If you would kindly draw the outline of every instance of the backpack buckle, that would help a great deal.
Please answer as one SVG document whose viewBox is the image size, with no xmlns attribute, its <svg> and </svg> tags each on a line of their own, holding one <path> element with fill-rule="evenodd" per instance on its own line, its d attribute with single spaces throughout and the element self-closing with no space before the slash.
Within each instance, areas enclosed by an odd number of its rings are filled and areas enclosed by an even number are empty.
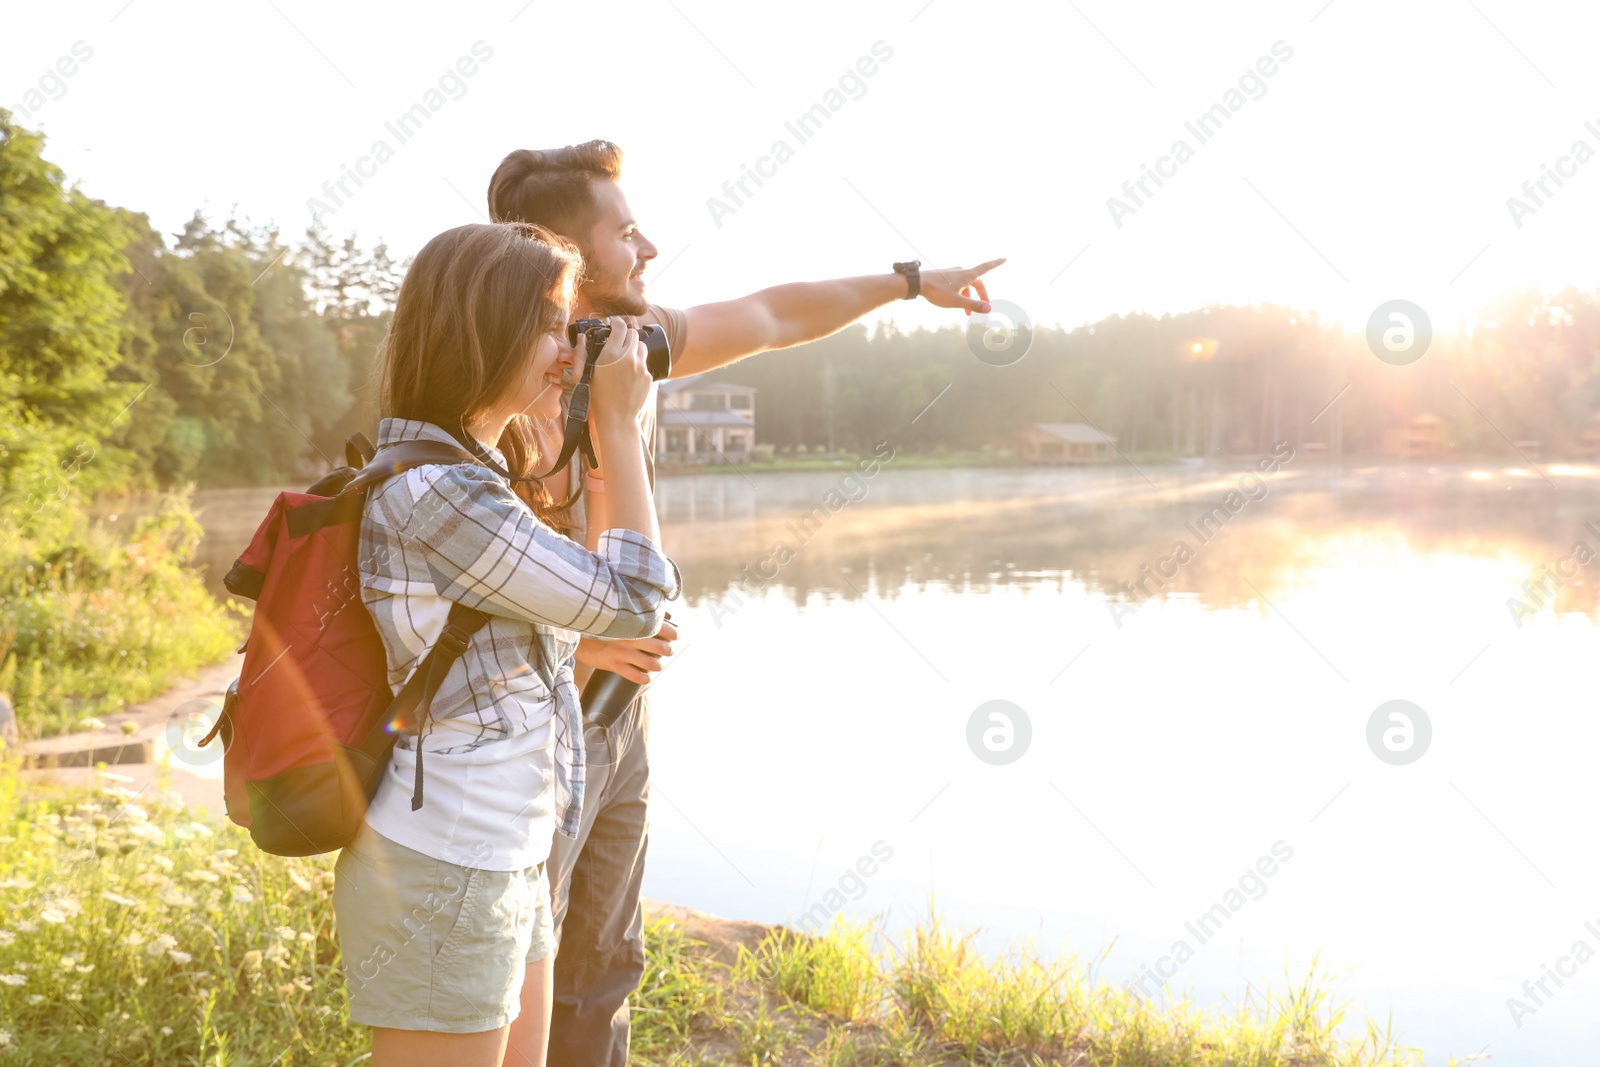
<svg viewBox="0 0 1600 1067">
<path fill-rule="evenodd" d="M 471 633 L 456 623 L 448 623 L 435 643 L 435 647 L 441 647 L 452 657 L 457 657 L 464 653 L 470 641 Z"/>
</svg>

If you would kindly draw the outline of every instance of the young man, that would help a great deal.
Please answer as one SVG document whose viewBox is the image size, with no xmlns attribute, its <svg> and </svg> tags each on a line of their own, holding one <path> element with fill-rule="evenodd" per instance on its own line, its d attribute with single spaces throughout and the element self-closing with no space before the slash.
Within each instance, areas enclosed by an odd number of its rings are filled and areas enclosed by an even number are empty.
<svg viewBox="0 0 1600 1067">
<path fill-rule="evenodd" d="M 703 373 L 759 352 L 784 348 L 825 337 L 891 301 L 920 296 L 936 306 L 988 313 L 988 301 L 962 295 L 969 285 L 984 295 L 979 277 L 1005 260 L 995 259 L 970 269 L 921 270 L 914 262 L 882 274 L 775 286 L 741 298 L 677 310 L 648 303 L 643 274 L 658 250 L 641 232 L 619 184 L 623 152 L 611 142 L 594 141 L 555 150 L 515 150 L 502 162 L 489 183 L 489 209 L 493 220 L 535 222 L 575 241 L 583 253 L 585 269 L 573 316 L 628 316 L 631 324 L 657 323 L 665 329 L 671 348 L 673 378 Z M 626 1064 L 629 1035 L 627 997 L 637 986 L 644 969 L 640 894 L 647 835 L 648 760 L 646 700 L 642 697 L 608 731 L 590 727 L 586 733 L 588 775 L 581 824 L 575 839 L 558 834 L 548 866 L 557 946 L 548 1060 L 555 1067 Z M 582 640 L 577 653 L 580 687 L 587 669 L 608 669 L 643 684 L 661 668 L 677 635 L 669 622 L 655 638 L 630 641 Z M 603 482 L 587 476 L 575 454 L 569 471 L 556 475 L 550 491 L 562 500 L 583 484 L 586 494 L 603 493 Z M 653 483 L 654 403 L 641 414 L 642 443 Z M 505 1063 L 520 1065 L 519 1027 L 514 1024 Z M 573 512 L 589 544 L 597 534 L 579 504 Z"/>
</svg>

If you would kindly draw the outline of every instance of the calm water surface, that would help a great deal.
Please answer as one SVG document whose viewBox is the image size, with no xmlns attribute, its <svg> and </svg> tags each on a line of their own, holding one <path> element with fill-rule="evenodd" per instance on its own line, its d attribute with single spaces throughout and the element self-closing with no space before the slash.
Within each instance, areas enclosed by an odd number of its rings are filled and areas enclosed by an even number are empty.
<svg viewBox="0 0 1600 1067">
<path fill-rule="evenodd" d="M 658 492 L 665 542 L 684 573 L 679 652 L 654 688 L 651 735 L 654 788 L 647 894 L 731 917 L 792 922 L 882 916 L 893 933 L 935 908 L 997 951 L 1028 937 L 1045 952 L 1074 951 L 1117 983 L 1160 971 L 1201 1004 L 1236 1003 L 1321 961 L 1356 1011 L 1386 1018 L 1433 1063 L 1486 1050 L 1499 1063 L 1553 1065 L 1600 1059 L 1600 957 L 1577 963 L 1577 942 L 1600 953 L 1600 869 L 1594 827 L 1600 736 L 1594 667 L 1600 567 L 1574 544 L 1599 552 L 1600 469 L 1402 465 L 1336 469 L 1291 463 L 1262 484 L 1234 469 L 910 470 L 663 478 Z M 271 493 L 241 490 L 199 494 L 214 588 L 263 513 Z M 1421 707 L 1432 730 L 1421 759 L 1393 766 L 1368 746 L 1368 719 L 1396 698 Z M 1523 584 L 1565 559 L 1566 584 L 1537 602 Z M 1007 701 L 1010 727 L 974 715 L 991 701 Z"/>
</svg>

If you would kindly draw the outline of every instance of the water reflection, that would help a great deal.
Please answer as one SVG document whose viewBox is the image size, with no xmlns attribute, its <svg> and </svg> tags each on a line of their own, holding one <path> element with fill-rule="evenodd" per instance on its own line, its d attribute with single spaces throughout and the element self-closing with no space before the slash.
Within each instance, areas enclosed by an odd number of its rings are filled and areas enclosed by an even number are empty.
<svg viewBox="0 0 1600 1067">
<path fill-rule="evenodd" d="M 1060 590 L 1075 583 L 1098 595 L 1136 605 L 1148 597 L 1190 599 L 1210 609 L 1257 600 L 1256 591 L 1293 584 L 1315 567 L 1337 567 L 1344 581 L 1369 582 L 1376 597 L 1392 568 L 1439 567 L 1447 560 L 1493 563 L 1506 585 L 1496 596 L 1555 613 L 1600 614 L 1600 581 L 1588 572 L 1579 543 L 1600 559 L 1600 468 L 1557 465 L 1540 472 L 1518 467 L 1388 465 L 1341 471 L 1328 468 L 1284 469 L 1253 490 L 1240 487 L 1250 468 L 1203 471 L 1179 468 L 886 470 L 833 498 L 844 503 L 831 511 L 826 502 L 849 471 L 742 476 L 728 474 L 663 477 L 657 491 L 664 540 L 683 573 L 685 599 L 693 606 L 721 600 L 731 607 L 751 592 L 776 592 L 800 608 L 821 594 L 853 599 L 863 591 L 892 599 L 908 589 L 984 593 L 1008 584 Z M 197 559 L 215 595 L 226 596 L 221 581 L 280 489 L 248 488 L 198 491 L 193 502 L 207 532 Z M 1164 565 L 1181 543 L 1193 554 L 1179 566 Z M 138 502 L 117 505 L 124 525 L 140 512 Z M 1229 515 L 1223 502 L 1234 492 L 1245 502 Z"/>
<path fill-rule="evenodd" d="M 1057 588 L 1074 581 L 1099 594 L 1138 602 L 1147 595 L 1189 597 L 1210 608 L 1254 599 L 1241 574 L 1265 590 L 1316 564 L 1344 566 L 1364 556 L 1377 568 L 1415 565 L 1431 557 L 1501 561 L 1513 579 L 1504 596 L 1522 595 L 1521 582 L 1572 553 L 1574 540 L 1586 537 L 1600 555 L 1600 538 L 1583 527 L 1600 516 L 1600 484 L 1589 467 L 1557 470 L 1561 490 L 1525 469 L 1393 466 L 1343 472 L 1328 469 L 1286 470 L 1265 480 L 1253 501 L 1241 486 L 1249 468 L 1211 473 L 1175 469 L 935 470 L 885 471 L 862 498 L 830 513 L 823 502 L 840 475 L 811 474 L 743 479 L 734 474 L 664 478 L 659 493 L 664 539 L 683 571 L 689 603 L 727 597 L 736 585 L 779 590 L 799 607 L 821 592 L 852 598 L 863 589 L 891 599 L 906 588 L 983 592 L 1014 583 Z M 1579 572 L 1547 597 L 1557 612 L 1596 612 L 1600 584 Z M 1162 568 L 1178 544 L 1188 545 L 1192 559 Z M 1230 515 L 1222 502 L 1236 492 L 1245 502 Z"/>
</svg>

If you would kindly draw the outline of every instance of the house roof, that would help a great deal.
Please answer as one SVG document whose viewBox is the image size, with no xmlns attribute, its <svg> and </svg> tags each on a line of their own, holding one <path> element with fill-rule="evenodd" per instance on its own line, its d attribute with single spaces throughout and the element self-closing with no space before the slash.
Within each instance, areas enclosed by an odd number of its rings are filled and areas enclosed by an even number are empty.
<svg viewBox="0 0 1600 1067">
<path fill-rule="evenodd" d="M 669 427 L 690 427 L 699 428 L 722 427 L 753 427 L 753 419 L 748 413 L 733 411 L 704 411 L 667 409 L 660 412 L 658 420 L 659 425 Z"/>
<path fill-rule="evenodd" d="M 1035 423 L 1033 428 L 1070 443 L 1107 444 L 1115 444 L 1117 438 L 1113 435 L 1105 434 L 1086 424 L 1075 423 L 1071 424 L 1055 424 Z"/>
<path fill-rule="evenodd" d="M 658 384 L 659 393 L 670 394 L 689 389 L 699 392 L 711 392 L 755 394 L 758 390 L 754 387 L 706 379 L 702 374 L 688 377 L 663 381 Z"/>
</svg>

